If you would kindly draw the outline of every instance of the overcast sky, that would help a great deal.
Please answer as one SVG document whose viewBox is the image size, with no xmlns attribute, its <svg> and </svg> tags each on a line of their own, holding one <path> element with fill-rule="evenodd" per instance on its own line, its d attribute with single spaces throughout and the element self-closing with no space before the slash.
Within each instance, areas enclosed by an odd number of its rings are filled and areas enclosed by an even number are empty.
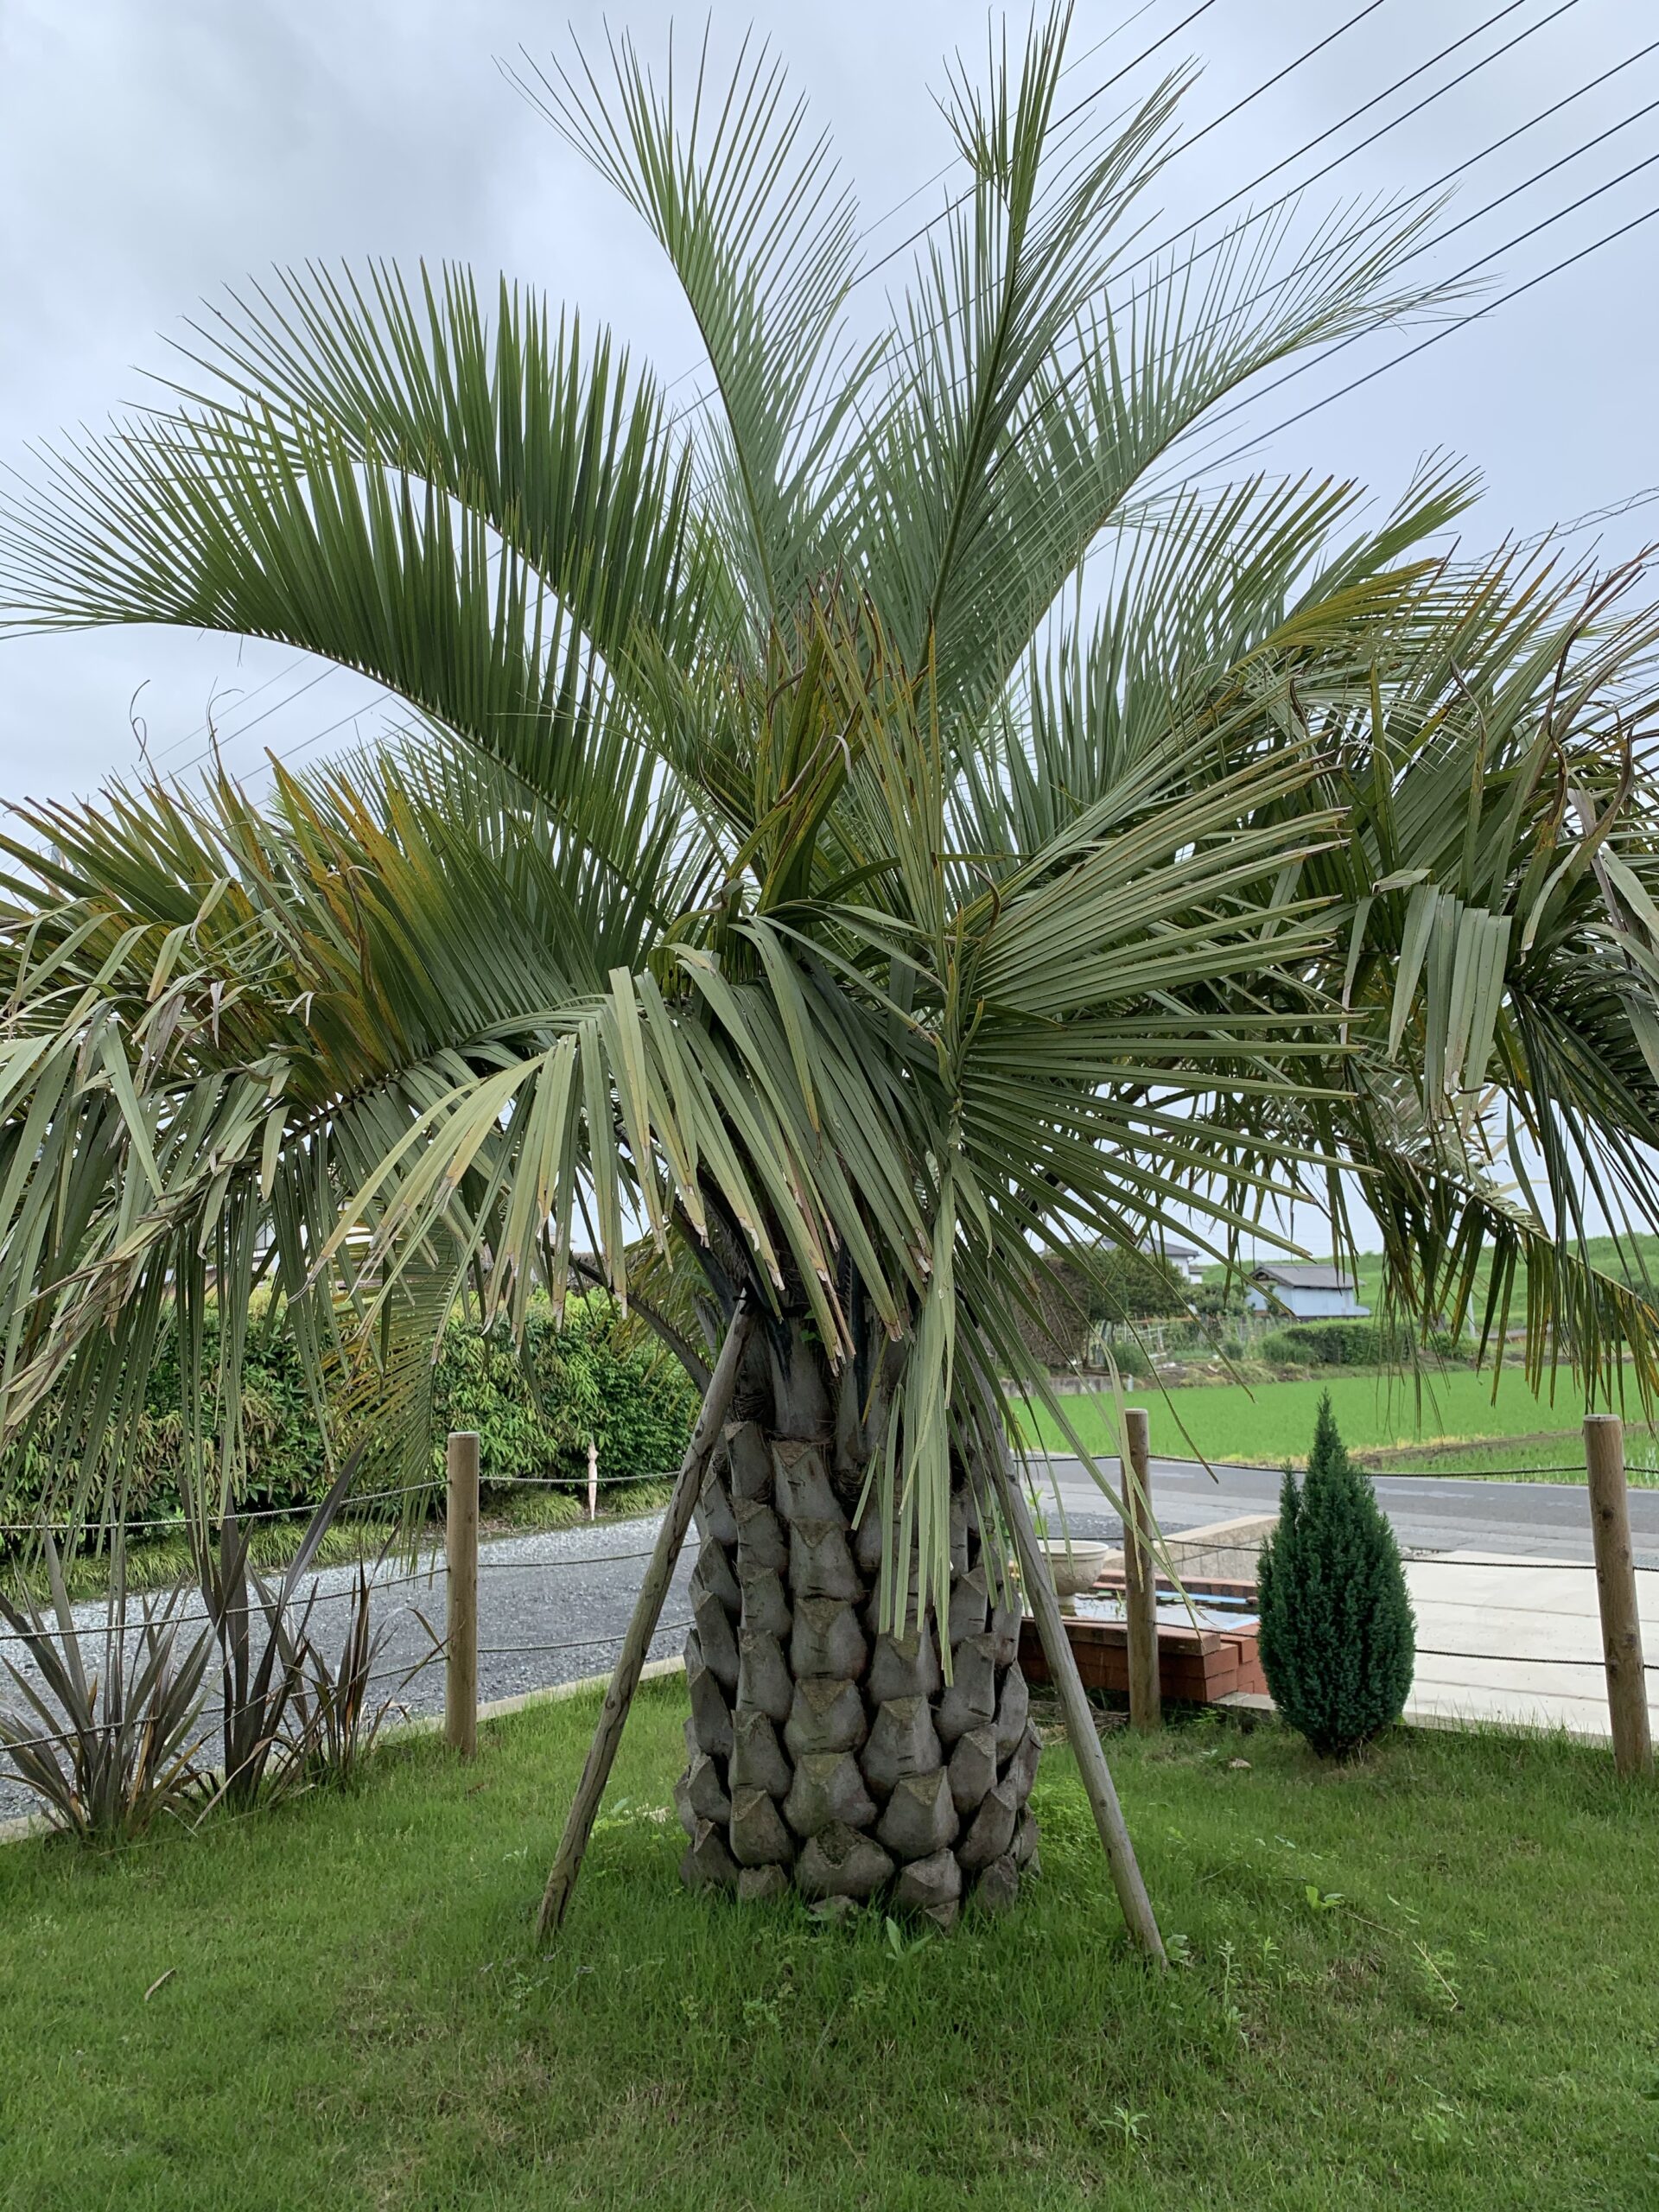
<svg viewBox="0 0 1659 2212">
<path fill-rule="evenodd" d="M 565 12 L 511 0 L 0 0 L 0 459 L 22 461 L 27 442 L 133 400 L 193 305 L 226 283 L 306 257 L 464 257 L 486 274 L 503 269 L 612 323 L 670 377 L 696 369 L 695 335 L 639 224 L 501 79 L 495 57 L 566 48 Z M 1489 489 L 1474 528 L 1495 540 L 1618 500 L 1659 480 L 1652 365 L 1659 351 L 1658 220 L 1268 442 L 1273 465 L 1361 477 L 1385 494 L 1399 487 L 1426 448 L 1449 446 L 1483 470 Z M 1618 0 L 1381 0 L 1361 22 L 1179 157 L 1160 190 L 1173 222 L 1202 213 L 1502 8 L 1503 18 L 1255 190 L 1257 202 L 1298 180 L 1521 33 L 1520 43 L 1310 188 L 1313 203 L 1415 190 L 1659 35 L 1659 16 Z M 265 743 L 318 757 L 367 688 L 275 647 L 136 630 L 0 645 L 0 753 L 5 797 L 81 792 L 134 758 L 127 703 L 137 687 L 152 748 L 175 766 L 193 757 L 212 697 L 232 763 L 254 770 Z M 940 203 L 937 184 L 879 223 L 950 158 L 944 129 L 927 95 L 954 41 L 982 54 L 984 16 L 936 0 L 842 0 L 827 9 L 715 3 L 715 33 L 735 35 L 750 22 L 773 37 L 855 181 L 874 257 Z M 1114 101 L 1189 56 L 1203 67 L 1183 113 L 1191 133 L 1252 92 L 1363 4 L 1362 0 L 1214 0 L 1110 96 Z M 1455 222 L 1659 97 L 1656 53 L 1471 168 L 1445 222 Z M 1653 154 L 1659 135 L 1646 116 L 1464 230 L 1421 267 L 1450 273 Z M 1191 14 L 1198 0 L 1079 0 L 1067 97 L 1077 97 Z M 1492 264 L 1500 292 L 1659 202 L 1659 161 Z M 1381 335 L 1267 397 L 1227 430 L 1271 425 L 1411 342 Z M 621 0 L 610 15 L 660 51 L 672 10 L 660 0 Z M 1609 551 L 1629 550 L 1659 523 L 1659 502 L 1605 526 Z M 577 0 L 577 35 L 599 35 L 601 10 Z"/>
</svg>

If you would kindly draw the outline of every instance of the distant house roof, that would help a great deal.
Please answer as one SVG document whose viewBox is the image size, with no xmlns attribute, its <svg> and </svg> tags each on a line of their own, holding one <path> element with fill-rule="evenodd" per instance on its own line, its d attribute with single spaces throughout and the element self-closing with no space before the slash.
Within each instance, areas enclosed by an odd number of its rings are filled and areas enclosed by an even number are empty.
<svg viewBox="0 0 1659 2212">
<path fill-rule="evenodd" d="M 1196 1259 L 1198 1255 L 1196 1249 L 1174 1242 L 1154 1241 L 1144 1239 L 1140 1248 L 1145 1253 L 1173 1260 Z"/>
<path fill-rule="evenodd" d="M 1339 1268 L 1329 1263 L 1269 1263 L 1257 1266 L 1253 1271 L 1252 1280 L 1288 1288 L 1333 1290 L 1353 1290 L 1356 1287 L 1354 1279 Z"/>
</svg>

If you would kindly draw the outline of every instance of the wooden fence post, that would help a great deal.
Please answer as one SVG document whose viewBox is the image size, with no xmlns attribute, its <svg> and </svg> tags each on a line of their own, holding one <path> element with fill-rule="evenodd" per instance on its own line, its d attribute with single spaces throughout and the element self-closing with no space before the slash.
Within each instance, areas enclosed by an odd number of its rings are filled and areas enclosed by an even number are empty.
<svg viewBox="0 0 1659 2212">
<path fill-rule="evenodd" d="M 1654 1772 L 1640 1621 L 1630 1528 L 1622 1420 L 1613 1414 L 1592 1414 L 1584 1422 L 1593 1543 L 1609 1707 L 1616 1768 L 1621 1775 Z"/>
<path fill-rule="evenodd" d="M 1146 1410 L 1130 1407 L 1124 1414 L 1128 1456 L 1123 1470 L 1123 1546 L 1130 1725 L 1144 1732 L 1156 1731 L 1162 1725 L 1157 1618 L 1156 1566 L 1150 1541 L 1149 1421 Z"/>
<path fill-rule="evenodd" d="M 458 1432 L 449 1434 L 447 1449 L 447 1498 L 445 1535 L 447 1567 L 445 1711 L 445 1740 L 465 1759 L 475 1755 L 478 1694 L 478 1554 L 480 1438 L 476 1433 Z"/>
</svg>

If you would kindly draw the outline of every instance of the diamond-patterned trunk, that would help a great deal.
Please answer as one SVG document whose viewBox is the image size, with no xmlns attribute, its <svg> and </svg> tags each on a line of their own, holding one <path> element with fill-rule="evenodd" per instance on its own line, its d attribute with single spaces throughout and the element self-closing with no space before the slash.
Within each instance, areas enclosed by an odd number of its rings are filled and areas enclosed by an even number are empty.
<svg viewBox="0 0 1659 2212">
<path fill-rule="evenodd" d="M 880 1633 L 877 1607 L 883 1534 L 874 1496 L 855 1526 L 864 1456 L 827 1433 L 829 1405 L 796 1389 L 791 1428 L 817 1427 L 818 1433 L 778 1433 L 781 1402 L 764 1408 L 774 1418 L 728 1423 L 704 1484 L 697 1516 L 702 1546 L 692 1579 L 695 1624 L 687 1637 L 689 1762 L 677 1795 L 690 1842 L 681 1866 L 687 1883 L 728 1887 L 747 1900 L 796 1891 L 809 1900 L 881 1898 L 949 1927 L 969 1896 L 992 1909 L 1011 1903 L 1036 1847 L 1036 1827 L 1027 1804 L 1039 1752 L 1018 1658 L 1018 1606 L 995 1601 L 982 1552 L 978 1515 L 964 1483 L 951 1508 L 950 1682 L 945 1683 L 937 1618 L 898 1637 Z M 802 1395 L 823 1421 L 800 1420 Z"/>
</svg>

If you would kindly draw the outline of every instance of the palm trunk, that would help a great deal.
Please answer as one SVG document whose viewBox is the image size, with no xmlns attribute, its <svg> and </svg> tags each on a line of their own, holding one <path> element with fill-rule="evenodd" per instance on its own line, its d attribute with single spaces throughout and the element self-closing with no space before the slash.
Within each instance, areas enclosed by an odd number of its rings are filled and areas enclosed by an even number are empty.
<svg viewBox="0 0 1659 2212">
<path fill-rule="evenodd" d="M 701 1552 L 692 1579 L 695 1625 L 687 1640 L 689 1762 L 677 1795 L 690 1842 L 681 1868 L 687 1883 L 732 1888 L 746 1900 L 796 1891 L 811 1900 L 882 1898 L 950 1927 L 968 1897 L 994 1909 L 1011 1903 L 1037 1840 L 1027 1803 L 1039 1751 L 1018 1657 L 1019 1607 L 996 1601 L 965 1471 L 952 1502 L 949 1613 L 897 1636 L 880 1633 L 877 1592 L 885 1536 L 874 1497 L 858 1516 L 870 1455 L 880 1439 L 860 1421 L 851 1378 L 837 1390 L 807 1332 L 797 1323 L 766 1338 L 758 1331 L 698 1504 Z M 947 1685 L 941 1651 L 948 1637 L 951 1662 Z"/>
</svg>

